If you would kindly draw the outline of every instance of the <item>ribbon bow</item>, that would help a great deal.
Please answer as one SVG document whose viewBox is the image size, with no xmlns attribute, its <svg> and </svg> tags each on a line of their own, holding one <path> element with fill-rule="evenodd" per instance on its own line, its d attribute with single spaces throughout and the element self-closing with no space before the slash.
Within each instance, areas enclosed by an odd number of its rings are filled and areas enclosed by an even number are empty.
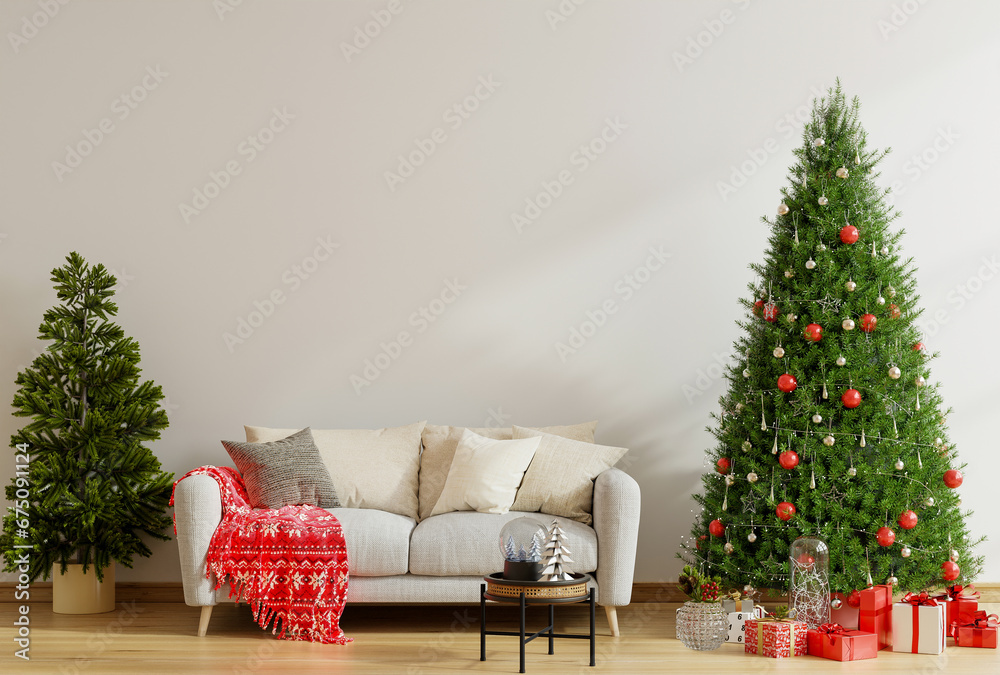
<svg viewBox="0 0 1000 675">
<path fill-rule="evenodd" d="M 938 604 L 935 598 L 930 596 L 926 591 L 919 594 L 908 593 L 899 601 L 902 603 L 910 604 L 914 606 L 937 606 Z"/>
<path fill-rule="evenodd" d="M 825 623 L 820 625 L 817 630 L 822 634 L 827 635 L 830 645 L 833 646 L 836 636 L 842 635 L 846 632 L 843 626 L 837 623 Z"/>
<path fill-rule="evenodd" d="M 953 600 L 964 599 L 977 599 L 980 597 L 980 593 L 976 591 L 974 585 L 963 586 L 957 584 L 950 587 L 946 587 L 946 596 Z"/>
<path fill-rule="evenodd" d="M 980 610 L 973 615 L 973 621 L 963 625 L 963 627 L 984 628 L 995 628 L 1000 627 L 1000 617 L 996 614 L 987 614 L 986 611 Z"/>
<path fill-rule="evenodd" d="M 740 591 L 735 588 L 727 593 L 727 597 L 731 598 L 734 602 L 738 603 L 742 600 L 742 595 Z"/>
</svg>

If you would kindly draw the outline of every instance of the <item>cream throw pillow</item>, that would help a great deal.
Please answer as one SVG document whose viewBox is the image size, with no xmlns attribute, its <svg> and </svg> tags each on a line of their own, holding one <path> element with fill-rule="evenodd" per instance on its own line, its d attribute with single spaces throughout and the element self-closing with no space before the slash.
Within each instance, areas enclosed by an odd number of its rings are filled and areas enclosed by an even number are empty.
<svg viewBox="0 0 1000 675">
<path fill-rule="evenodd" d="M 423 435 L 424 450 L 420 456 L 420 519 L 428 518 L 441 493 L 458 444 L 465 427 L 449 427 L 429 424 L 424 427 Z M 597 427 L 597 422 L 586 422 L 567 426 L 541 427 L 544 432 L 590 443 L 594 443 L 594 431 Z M 509 440 L 513 438 L 513 429 L 509 427 L 469 427 L 470 431 L 486 437 L 498 440 Z"/>
<path fill-rule="evenodd" d="M 416 519 L 418 514 L 418 479 L 421 436 L 425 421 L 405 426 L 372 430 L 360 429 L 312 430 L 312 435 L 323 463 L 328 470 L 341 505 L 345 507 L 383 510 Z M 245 426 L 247 441 L 253 443 L 268 442 L 284 438 L 297 430 Z"/>
<path fill-rule="evenodd" d="M 422 431 L 423 450 L 420 458 L 419 481 L 419 510 L 420 520 L 429 517 L 440 496 L 448 475 L 458 443 L 465 428 L 427 424 Z M 541 427 L 541 431 L 585 442 L 593 442 L 597 421 L 574 425 Z M 512 440 L 512 427 L 485 427 L 469 429 L 475 433 L 486 438 L 501 440 Z"/>
<path fill-rule="evenodd" d="M 532 429 L 513 426 L 514 439 L 539 438 L 541 442 L 526 473 L 511 510 L 531 512 L 539 511 L 546 514 L 565 517 L 588 524 L 592 524 L 593 481 L 600 473 L 616 464 L 627 452 L 626 448 L 597 445 L 565 438 Z"/>
<path fill-rule="evenodd" d="M 507 513 L 510 509 L 525 471 L 531 461 L 540 442 L 541 438 L 529 438 L 521 440 L 497 440 L 486 438 L 466 428 L 460 439 L 442 492 L 430 516 L 455 511 L 474 511 L 501 514 Z"/>
</svg>

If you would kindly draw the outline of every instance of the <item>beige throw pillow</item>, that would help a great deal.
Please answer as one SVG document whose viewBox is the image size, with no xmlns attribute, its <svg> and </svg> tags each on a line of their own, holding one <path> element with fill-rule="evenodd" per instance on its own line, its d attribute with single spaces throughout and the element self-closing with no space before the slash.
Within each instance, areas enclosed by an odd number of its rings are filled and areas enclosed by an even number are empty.
<svg viewBox="0 0 1000 675">
<path fill-rule="evenodd" d="M 456 511 L 472 511 L 501 514 L 507 513 L 510 509 L 525 471 L 532 460 L 541 438 L 530 438 L 519 440 L 496 440 L 487 438 L 466 429 L 460 439 L 442 492 L 430 516 Z"/>
<path fill-rule="evenodd" d="M 419 510 L 420 520 L 429 517 L 440 496 L 448 475 L 458 443 L 465 428 L 427 424 L 422 431 L 423 450 L 420 458 L 419 479 Z M 593 442 L 597 421 L 574 425 L 541 427 L 541 431 L 585 442 Z M 475 433 L 486 438 L 501 440 L 512 440 L 512 427 L 485 427 L 469 429 Z"/>
<path fill-rule="evenodd" d="M 425 422 L 419 422 L 407 426 L 372 430 L 362 429 L 312 430 L 312 435 L 323 463 L 329 472 L 341 505 L 345 507 L 383 510 L 416 519 L 418 503 L 418 479 L 421 436 Z M 298 430 L 245 426 L 247 441 L 253 443 L 268 442 L 283 438 Z"/>
<path fill-rule="evenodd" d="M 515 426 L 513 432 L 514 439 L 540 438 L 541 442 L 525 475 L 511 510 L 531 512 L 539 511 L 546 514 L 570 518 L 588 524 L 592 524 L 593 481 L 600 473 L 616 464 L 627 452 L 626 448 L 605 446 L 573 440 L 532 429 Z"/>
</svg>

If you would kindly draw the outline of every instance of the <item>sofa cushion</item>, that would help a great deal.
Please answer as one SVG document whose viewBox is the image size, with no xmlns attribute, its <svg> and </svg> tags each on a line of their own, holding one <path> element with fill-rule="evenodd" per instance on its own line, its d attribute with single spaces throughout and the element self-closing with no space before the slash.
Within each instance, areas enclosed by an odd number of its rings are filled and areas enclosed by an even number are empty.
<svg viewBox="0 0 1000 675">
<path fill-rule="evenodd" d="M 263 443 L 248 443 L 222 440 L 223 444 L 243 477 L 251 507 L 278 509 L 284 506 L 304 504 L 329 508 L 341 506 L 327 468 L 322 461 L 309 427 L 279 440 Z"/>
<path fill-rule="evenodd" d="M 574 519 L 589 525 L 593 522 L 592 513 L 594 481 L 599 474 L 615 465 L 629 451 L 625 448 L 598 445 L 574 440 L 531 429 L 514 426 L 513 431 L 514 438 L 540 438 L 541 442 L 526 473 L 511 509 L 521 511 L 535 511 Z"/>
<path fill-rule="evenodd" d="M 422 432 L 423 449 L 420 457 L 419 468 L 419 519 L 428 518 L 441 495 L 459 441 L 465 428 L 459 427 L 426 424 Z M 574 425 L 541 427 L 541 431 L 586 442 L 593 442 L 597 421 Z M 513 432 L 511 427 L 483 427 L 470 429 L 474 432 L 487 438 L 501 440 L 512 440 Z M 343 493 L 338 493 L 343 500 Z"/>
<path fill-rule="evenodd" d="M 409 567 L 411 573 L 417 575 L 442 576 L 465 575 L 485 575 L 503 570 L 503 558 L 499 545 L 500 531 L 505 524 L 516 518 L 530 516 L 548 529 L 556 519 L 566 533 L 566 542 L 574 562 L 567 567 L 573 572 L 589 573 L 597 569 L 597 538 L 594 529 L 579 522 L 562 518 L 554 518 L 537 513 L 509 512 L 503 515 L 465 511 L 440 514 L 421 521 L 414 529 L 411 537 Z"/>
<path fill-rule="evenodd" d="M 417 485 L 421 438 L 424 421 L 402 427 L 371 430 L 362 429 L 312 430 L 314 440 L 324 464 L 328 470 L 342 507 L 382 510 L 416 519 L 418 503 Z M 245 426 L 247 442 L 264 442 L 282 439 L 297 430 Z"/>
<path fill-rule="evenodd" d="M 445 485 L 431 515 L 436 515 L 453 511 L 475 511 L 502 514 L 509 511 L 525 472 L 541 440 L 537 438 L 517 440 L 498 440 L 486 438 L 466 428 L 456 450 Z"/>
<path fill-rule="evenodd" d="M 413 519 L 388 512 L 369 509 L 337 508 L 328 510 L 340 521 L 347 549 L 350 576 L 385 576 L 405 574 L 408 569 L 409 542 L 415 523 Z"/>
</svg>

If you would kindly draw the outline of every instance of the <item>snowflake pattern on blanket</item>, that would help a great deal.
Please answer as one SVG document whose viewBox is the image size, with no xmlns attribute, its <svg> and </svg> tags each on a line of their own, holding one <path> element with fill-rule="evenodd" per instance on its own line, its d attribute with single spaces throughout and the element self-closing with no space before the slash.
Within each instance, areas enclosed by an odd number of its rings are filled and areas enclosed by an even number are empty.
<svg viewBox="0 0 1000 675">
<path fill-rule="evenodd" d="M 347 644 L 354 640 L 345 636 L 339 625 L 348 590 L 348 558 L 341 526 L 336 517 L 320 507 L 308 505 L 291 505 L 276 509 L 251 509 L 242 476 L 231 467 L 204 466 L 189 472 L 176 483 L 191 475 L 205 474 L 214 478 L 219 485 L 223 504 L 222 520 L 212 537 L 207 557 L 207 575 L 216 574 L 216 590 L 229 580 L 231 586 L 230 597 L 248 602 L 259 625 L 265 629 L 273 622 L 272 634 L 281 628 L 278 639 L 311 641 L 327 644 Z"/>
</svg>

